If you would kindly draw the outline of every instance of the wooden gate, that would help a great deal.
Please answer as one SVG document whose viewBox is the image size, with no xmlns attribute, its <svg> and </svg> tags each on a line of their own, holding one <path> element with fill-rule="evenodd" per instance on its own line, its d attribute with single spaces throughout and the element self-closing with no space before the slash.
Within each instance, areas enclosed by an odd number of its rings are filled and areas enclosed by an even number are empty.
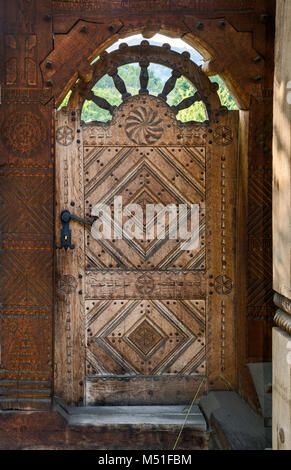
<svg viewBox="0 0 291 470">
<path fill-rule="evenodd" d="M 235 230 L 236 184 L 238 113 L 221 108 L 216 88 L 186 54 L 179 55 L 169 49 L 149 46 L 143 42 L 140 46 L 124 47 L 110 54 L 103 54 L 94 66 L 94 72 L 89 82 L 79 82 L 74 91 L 70 106 L 59 111 L 56 120 L 56 238 L 59 246 L 61 231 L 66 248 L 57 249 L 56 265 L 55 382 L 55 394 L 70 403 L 81 404 L 173 404 L 190 402 L 204 377 L 201 393 L 212 387 L 223 389 L 228 382 L 235 386 Z M 145 217 L 147 204 L 199 206 L 199 245 L 185 249 L 185 241 L 179 230 L 172 236 L 169 215 L 165 219 L 165 238 L 148 239 L 144 229 L 142 238 L 132 238 L 128 224 L 133 217 L 119 206 L 122 197 L 123 208 L 129 204 L 137 204 Z M 112 237 L 96 239 L 91 225 L 81 223 L 73 218 L 69 222 L 59 219 L 64 210 L 93 224 L 97 222 L 96 204 L 106 204 L 112 219 Z M 147 68 L 151 61 L 172 67 L 173 73 L 158 98 L 149 94 L 147 88 L 148 79 Z M 123 98 L 123 102 L 117 109 L 92 93 L 91 88 L 106 73 L 110 73 Z M 118 65 L 139 61 L 141 90 L 137 96 L 130 96 L 118 72 Z M 86 97 L 113 114 L 110 123 L 81 123 L 81 106 Z M 166 99 L 181 74 L 190 80 L 198 91 L 175 107 L 168 106 Z M 196 101 L 204 101 L 209 120 L 203 123 L 193 122 L 182 124 L 175 118 L 178 111 L 191 105 Z M 189 209 L 185 216 L 190 229 L 191 215 Z M 149 222 L 153 225 L 161 221 L 156 216 Z"/>
</svg>

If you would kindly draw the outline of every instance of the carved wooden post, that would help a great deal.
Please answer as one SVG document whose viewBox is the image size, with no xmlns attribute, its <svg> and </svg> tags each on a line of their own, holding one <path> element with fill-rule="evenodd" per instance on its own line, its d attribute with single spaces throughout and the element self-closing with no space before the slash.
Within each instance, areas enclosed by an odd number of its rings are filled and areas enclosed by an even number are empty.
<svg viewBox="0 0 291 470">
<path fill-rule="evenodd" d="M 84 328 L 83 324 L 84 304 L 84 227 L 76 221 L 70 221 L 73 249 L 58 248 L 56 252 L 56 284 L 55 349 L 55 395 L 63 399 L 68 403 L 83 404 L 84 364 L 85 359 L 84 348 Z M 74 111 L 64 108 L 57 113 L 56 124 L 56 207 L 55 215 L 56 233 L 56 244 L 60 246 L 60 237 L 62 225 L 60 217 L 62 211 L 67 210 L 80 217 L 84 218 L 83 174 L 82 134 L 79 127 L 80 118 L 79 111 Z"/>
<path fill-rule="evenodd" d="M 238 112 L 230 111 L 224 116 L 218 116 L 215 123 L 210 122 L 210 129 L 208 144 L 209 155 L 207 161 L 206 214 L 206 225 L 207 229 L 206 238 L 207 244 L 206 248 L 208 280 L 207 303 L 207 310 L 209 315 L 207 330 L 207 339 L 209 347 L 208 369 L 210 373 L 209 382 L 209 388 L 225 387 L 228 382 L 235 388 L 236 382 L 235 362 L 232 357 L 235 350 L 235 340 L 234 307 L 237 287 L 235 281 L 235 217 L 237 178 L 236 172 L 238 149 Z"/>
<path fill-rule="evenodd" d="M 290 208 L 291 194 L 291 94 L 291 53 L 290 48 L 291 32 L 290 28 L 291 14 L 291 6 L 289 2 L 278 0 L 277 5 L 277 26 L 274 95 L 273 163 L 273 247 L 274 253 L 273 264 L 273 287 L 277 293 L 274 298 L 275 304 L 279 307 L 274 320 L 277 327 L 273 329 L 273 450 L 291 450 L 291 281 L 291 252 L 290 248 L 291 242 L 291 212 Z"/>
</svg>

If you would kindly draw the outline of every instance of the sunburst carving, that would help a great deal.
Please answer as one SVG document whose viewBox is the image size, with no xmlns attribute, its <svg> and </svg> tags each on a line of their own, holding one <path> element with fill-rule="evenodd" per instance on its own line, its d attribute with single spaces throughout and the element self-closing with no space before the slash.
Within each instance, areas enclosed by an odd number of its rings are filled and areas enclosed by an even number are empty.
<svg viewBox="0 0 291 470">
<path fill-rule="evenodd" d="M 125 128 L 127 136 L 136 144 L 153 144 L 160 139 L 163 133 L 162 120 L 159 116 L 157 111 L 149 110 L 142 106 L 138 109 L 136 109 L 130 113 L 126 120 L 126 124 Z"/>
</svg>

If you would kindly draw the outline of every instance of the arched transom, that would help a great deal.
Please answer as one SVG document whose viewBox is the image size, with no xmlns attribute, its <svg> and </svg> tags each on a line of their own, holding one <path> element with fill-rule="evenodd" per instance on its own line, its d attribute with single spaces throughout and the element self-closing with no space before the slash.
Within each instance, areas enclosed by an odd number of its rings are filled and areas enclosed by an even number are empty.
<svg viewBox="0 0 291 470">
<path fill-rule="evenodd" d="M 171 69 L 171 76 L 165 81 L 161 93 L 159 93 L 158 98 L 166 102 L 170 93 L 175 87 L 177 80 L 182 76 L 186 78 L 194 87 L 193 94 L 183 99 L 177 104 L 170 107 L 175 115 L 180 111 L 186 109 L 198 102 L 203 102 L 208 120 L 212 119 L 216 116 L 226 112 L 228 109 L 222 106 L 217 92 L 219 87 L 217 83 L 211 82 L 198 65 L 190 60 L 190 55 L 187 51 L 180 54 L 172 50 L 168 44 L 164 44 L 162 47 L 149 45 L 148 41 L 142 41 L 140 45 L 129 46 L 123 42 L 118 49 L 110 53 L 104 51 L 95 63 L 91 65 L 92 72 L 89 80 L 79 80 L 74 87 L 70 100 L 76 103 L 76 94 L 81 107 L 86 100 L 91 101 L 101 108 L 108 111 L 112 116 L 116 107 L 105 98 L 94 93 L 93 88 L 106 74 L 112 77 L 115 87 L 119 92 L 123 102 L 131 97 L 126 84 L 119 74 L 118 67 L 129 64 L 138 63 L 140 67 L 139 81 L 140 85 L 139 91 L 139 95 L 149 95 L 149 89 L 148 89 L 149 77 L 148 68 L 151 63 L 162 65 Z"/>
</svg>

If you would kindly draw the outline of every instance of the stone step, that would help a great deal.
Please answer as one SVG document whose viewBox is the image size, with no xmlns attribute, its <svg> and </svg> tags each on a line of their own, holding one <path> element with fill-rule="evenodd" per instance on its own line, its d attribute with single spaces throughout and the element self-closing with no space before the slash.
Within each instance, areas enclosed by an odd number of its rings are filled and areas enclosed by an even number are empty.
<svg viewBox="0 0 291 470">
<path fill-rule="evenodd" d="M 182 428 L 183 430 L 177 445 L 177 450 L 203 450 L 208 448 L 208 440 L 207 423 L 198 405 L 194 405 L 185 422 L 189 405 L 159 406 L 101 406 L 79 407 L 67 406 L 57 399 L 54 408 L 64 419 L 66 423 L 67 434 L 71 441 L 70 446 L 74 445 L 74 436 L 79 436 L 78 448 L 86 443 L 86 448 L 92 448 L 110 450 L 117 449 L 146 450 L 150 449 L 163 450 L 172 450 Z"/>
</svg>

